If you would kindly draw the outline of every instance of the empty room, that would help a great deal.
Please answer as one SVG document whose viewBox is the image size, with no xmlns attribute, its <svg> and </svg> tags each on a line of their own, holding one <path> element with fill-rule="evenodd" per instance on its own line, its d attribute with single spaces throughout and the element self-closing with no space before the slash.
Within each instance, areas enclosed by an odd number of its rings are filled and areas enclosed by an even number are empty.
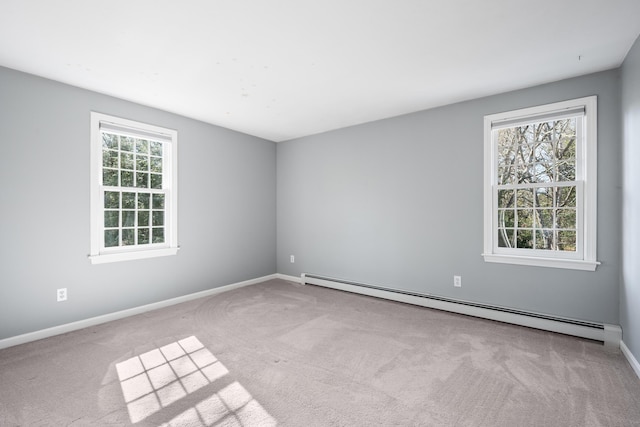
<svg viewBox="0 0 640 427">
<path fill-rule="evenodd" d="M 475 0 L 180 1 L 2 0 L 0 14 L 0 426 L 640 426 L 640 3 L 636 0 Z"/>
</svg>

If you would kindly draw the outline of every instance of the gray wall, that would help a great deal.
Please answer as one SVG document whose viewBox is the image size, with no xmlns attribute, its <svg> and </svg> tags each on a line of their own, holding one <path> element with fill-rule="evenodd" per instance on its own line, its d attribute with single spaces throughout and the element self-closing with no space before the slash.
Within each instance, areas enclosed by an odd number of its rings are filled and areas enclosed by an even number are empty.
<svg viewBox="0 0 640 427">
<path fill-rule="evenodd" d="M 565 316 L 623 325 L 625 342 L 637 356 L 640 352 L 639 307 L 640 303 L 640 251 L 640 186 L 638 136 L 640 129 L 640 49 L 637 42 L 621 70 L 614 70 L 370 123 L 277 144 L 132 103 L 0 67 L 0 205 L 2 209 L 0 259 L 0 339 L 274 273 L 296 275 L 305 272 Z M 598 259 L 603 263 L 596 272 L 589 272 L 483 263 L 482 256 L 482 118 L 487 114 L 594 94 L 599 96 Z M 179 130 L 179 241 L 182 248 L 177 256 L 92 266 L 86 258 L 89 248 L 89 111 L 97 111 Z M 625 207 L 624 266 L 621 262 L 621 159 L 624 153 Z M 55 289 L 67 286 L 70 299 L 64 303 L 55 303 Z M 452 275 L 463 275 L 463 288 L 452 288 Z M 620 87 L 624 117 L 624 151 L 622 145 Z M 289 254 L 296 255 L 296 264 L 289 264 Z"/>
<path fill-rule="evenodd" d="M 619 324 L 620 226 L 621 205 L 620 182 L 620 125 L 619 70 L 614 70 L 370 123 L 281 143 L 277 146 L 278 273 L 297 275 L 306 272 L 414 291 L 612 324 Z M 603 264 L 594 272 L 485 263 L 481 255 L 483 248 L 483 117 L 487 114 L 585 96 L 598 95 L 598 259 Z M 462 275 L 462 288 L 453 288 L 453 275 Z M 289 262 L 289 254 L 297 256 L 294 265 Z"/>
<path fill-rule="evenodd" d="M 623 271 L 621 280 L 620 311 L 620 323 L 623 329 L 623 341 L 634 355 L 636 359 L 640 361 L 640 37 L 635 43 L 624 62 L 622 69 L 622 112 L 623 134 L 623 188 L 624 192 L 623 207 L 623 231 L 622 235 L 623 253 Z"/>
<path fill-rule="evenodd" d="M 0 339 L 263 276 L 276 273 L 276 194 L 276 148 L 274 143 L 175 115 L 0 67 L 0 207 Z M 89 135 L 91 110 L 171 128 L 178 130 L 179 190 L 179 243 L 182 248 L 176 256 L 92 266 L 86 257 L 89 251 Z M 58 287 L 68 287 L 69 301 L 57 303 L 55 297 Z"/>
</svg>

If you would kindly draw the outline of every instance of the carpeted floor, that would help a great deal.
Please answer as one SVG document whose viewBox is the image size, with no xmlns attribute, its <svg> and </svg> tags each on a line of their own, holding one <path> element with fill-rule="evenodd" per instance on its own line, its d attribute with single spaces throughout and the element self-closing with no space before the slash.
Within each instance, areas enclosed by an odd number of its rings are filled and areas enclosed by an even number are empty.
<svg viewBox="0 0 640 427">
<path fill-rule="evenodd" d="M 0 351 L 0 426 L 121 426 L 254 426 L 640 426 L 640 382 L 622 354 L 586 340 L 326 289 L 273 280 L 175 306 Z"/>
</svg>

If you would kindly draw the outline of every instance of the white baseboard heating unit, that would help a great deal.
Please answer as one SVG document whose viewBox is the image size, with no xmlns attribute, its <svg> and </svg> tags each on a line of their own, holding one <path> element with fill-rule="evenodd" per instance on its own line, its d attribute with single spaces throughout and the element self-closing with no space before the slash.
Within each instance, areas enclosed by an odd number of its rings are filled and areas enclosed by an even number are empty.
<svg viewBox="0 0 640 427">
<path fill-rule="evenodd" d="M 372 285 L 307 273 L 302 273 L 300 283 L 314 285 L 391 300 L 441 310 L 544 330 L 580 337 L 603 342 L 605 346 L 619 348 L 622 337 L 622 331 L 620 326 L 579 320 L 485 304 L 478 303 L 433 295 Z"/>
</svg>

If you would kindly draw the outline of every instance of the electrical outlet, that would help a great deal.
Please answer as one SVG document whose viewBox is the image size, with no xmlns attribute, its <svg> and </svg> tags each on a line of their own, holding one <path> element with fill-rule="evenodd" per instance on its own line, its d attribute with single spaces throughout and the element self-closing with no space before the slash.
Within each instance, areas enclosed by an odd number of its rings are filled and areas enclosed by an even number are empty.
<svg viewBox="0 0 640 427">
<path fill-rule="evenodd" d="M 290 255 L 290 263 L 295 263 L 295 259 L 294 255 Z"/>
<path fill-rule="evenodd" d="M 461 276 L 454 276 L 454 287 L 461 287 Z"/>
<path fill-rule="evenodd" d="M 59 288 L 61 289 L 57 289 L 57 302 L 67 301 L 67 288 Z"/>
</svg>

